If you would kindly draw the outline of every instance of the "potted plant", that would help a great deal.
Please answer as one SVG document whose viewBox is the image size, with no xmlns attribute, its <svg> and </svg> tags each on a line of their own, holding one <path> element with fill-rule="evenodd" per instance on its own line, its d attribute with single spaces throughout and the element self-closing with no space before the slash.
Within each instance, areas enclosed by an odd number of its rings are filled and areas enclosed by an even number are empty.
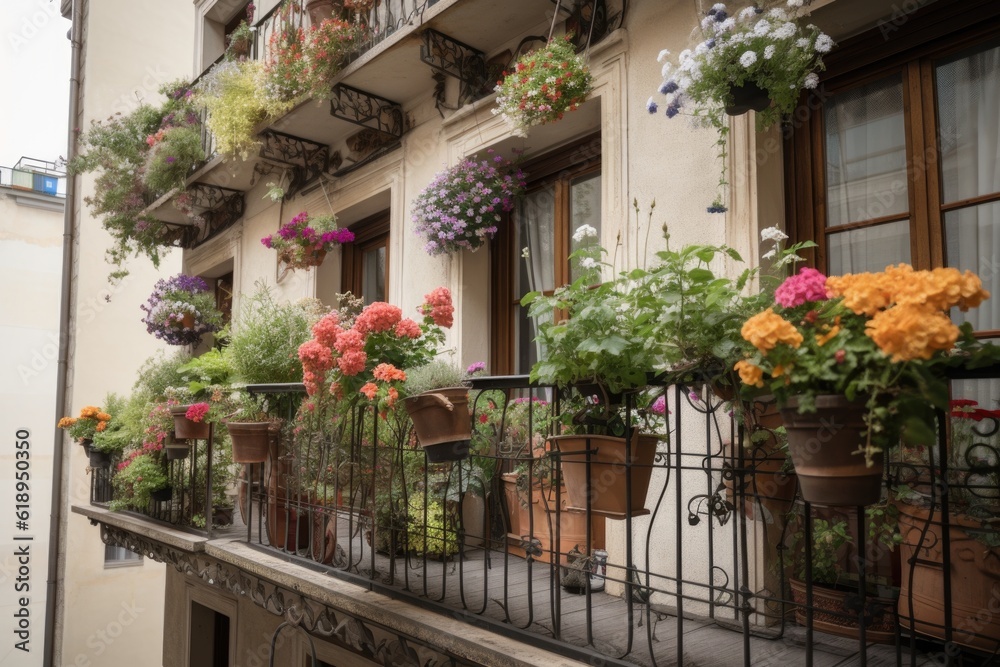
<svg viewBox="0 0 1000 667">
<path fill-rule="evenodd" d="M 232 451 L 232 460 L 236 463 L 252 464 L 265 462 L 272 447 L 271 443 L 279 437 L 282 420 L 272 417 L 263 406 L 248 394 L 242 393 L 236 403 L 236 410 L 228 415 L 224 422 L 231 441 Z"/>
<path fill-rule="evenodd" d="M 931 477 L 932 468 L 940 474 L 942 461 L 939 447 L 900 447 L 895 469 L 901 483 L 896 490 L 901 538 L 902 580 L 898 610 L 902 626 L 918 633 L 944 639 L 946 625 L 955 628 L 950 641 L 986 652 L 994 652 L 1000 631 L 1000 620 L 995 615 L 984 617 L 981 610 L 990 608 L 1000 576 L 1000 474 L 997 455 L 1000 450 L 1000 411 L 983 408 L 974 398 L 951 399 L 948 423 L 947 481 Z M 945 617 L 945 576 L 951 581 L 951 619 Z M 948 491 L 948 513 L 944 512 L 942 493 Z M 948 563 L 945 567 L 945 533 L 948 537 Z"/>
<path fill-rule="evenodd" d="M 414 230 L 425 239 L 424 251 L 432 255 L 455 253 L 464 248 L 474 252 L 495 235 L 507 212 L 513 209 L 525 186 L 524 174 L 513 162 L 502 157 L 490 149 L 482 159 L 465 158 L 456 165 L 438 173 L 413 201 L 413 214 Z"/>
<path fill-rule="evenodd" d="M 559 38 L 551 39 L 545 46 L 527 53 L 518 59 L 512 71 L 506 73 L 495 89 L 497 93 L 495 114 L 500 115 L 514 129 L 523 134 L 531 127 L 561 120 L 566 112 L 576 110 L 586 99 L 592 88 L 592 76 L 582 57 L 576 54 L 572 41 L 572 34 Z"/>
<path fill-rule="evenodd" d="M 110 392 L 105 398 L 105 413 L 111 417 L 102 430 L 97 430 L 93 435 L 90 450 L 91 467 L 106 468 L 110 465 L 112 458 L 118 458 L 127 447 L 142 440 L 143 427 L 141 410 L 144 406 L 135 401 Z"/>
<path fill-rule="evenodd" d="M 227 37 L 227 41 L 226 54 L 228 58 L 235 59 L 244 59 L 249 57 L 253 45 L 256 39 L 256 30 L 250 26 L 249 21 L 246 19 L 240 22 L 236 28 Z M 252 17 L 248 20 L 252 22 Z"/>
<path fill-rule="evenodd" d="M 356 50 L 364 34 L 361 24 L 332 18 L 327 18 L 318 23 L 314 23 L 305 34 L 303 56 L 306 63 L 302 76 L 303 86 L 313 99 L 320 100 L 330 97 L 333 79 L 345 65 L 350 54 Z"/>
<path fill-rule="evenodd" d="M 152 193 L 163 194 L 175 188 L 183 188 L 186 180 L 196 166 L 204 162 L 205 156 L 202 146 L 200 126 L 197 122 L 193 124 L 184 124 L 162 129 L 153 136 L 154 141 L 149 151 L 145 167 L 144 182 Z M 192 114 L 193 120 L 197 121 L 197 117 Z"/>
<path fill-rule="evenodd" d="M 716 130 L 722 171 L 717 198 L 709 208 L 709 212 L 726 212 L 722 191 L 727 184 L 725 170 L 729 124 L 726 114 L 736 115 L 756 109 L 758 130 L 766 129 L 794 110 L 803 89 L 816 88 L 818 81 L 817 73 L 824 69 L 822 57 L 834 47 L 833 40 L 813 25 L 802 27 L 800 23 L 809 1 L 789 0 L 765 2 L 748 7 L 731 17 L 724 3 L 715 3 L 701 22 L 703 40 L 693 49 L 685 49 L 679 55 L 676 63 L 665 62 L 662 70 L 664 79 L 658 91 L 665 96 L 667 117 L 672 118 L 683 113 Z M 650 113 L 657 113 L 658 105 L 651 97 L 646 106 Z M 659 61 L 664 61 L 670 52 L 665 50 L 660 53 Z"/>
<path fill-rule="evenodd" d="M 947 383 L 939 374 L 943 367 L 996 356 L 992 346 L 977 344 L 968 323 L 958 328 L 946 314 L 951 307 L 974 308 L 988 296 L 976 275 L 951 268 L 917 271 L 903 264 L 879 272 L 827 278 L 814 269 L 804 268 L 776 289 L 776 305 L 746 320 L 740 332 L 754 350 L 735 366 L 745 384 L 768 389 L 779 400 L 791 454 L 804 499 L 824 505 L 866 505 L 879 501 L 882 484 L 882 452 L 897 443 L 901 434 L 913 444 L 933 442 L 932 409 L 947 396 Z M 843 426 L 837 430 L 824 427 L 832 422 Z M 960 355 L 951 354 L 957 342 Z"/>
<path fill-rule="evenodd" d="M 153 292 L 145 303 L 139 307 L 146 313 L 142 321 L 146 324 L 147 332 L 171 345 L 193 345 L 198 343 L 204 334 L 218 331 L 222 326 L 222 316 L 215 306 L 215 296 L 201 277 L 179 274 L 167 280 L 160 279 L 156 284 Z"/>
<path fill-rule="evenodd" d="M 169 480 L 162 464 L 154 454 L 137 449 L 132 451 L 118 466 L 112 481 L 116 492 L 116 498 L 111 504 L 111 509 L 118 510 L 130 507 L 139 510 L 147 510 L 152 501 L 160 502 L 170 499 Z"/>
<path fill-rule="evenodd" d="M 865 540 L 866 584 L 864 613 L 867 641 L 889 643 L 896 641 L 896 620 L 894 610 L 899 590 L 892 582 L 894 551 L 900 540 L 894 505 L 884 502 L 866 508 L 865 525 L 860 530 L 852 529 L 845 517 L 833 511 L 823 513 L 826 518 L 814 518 L 812 522 L 812 558 L 811 579 L 807 580 L 804 553 L 802 515 L 798 510 L 792 519 L 791 544 L 796 564 L 795 573 L 790 582 L 795 608 L 796 622 L 807 626 L 807 581 L 812 584 L 813 628 L 852 639 L 858 636 L 860 597 L 858 573 L 848 565 L 858 559 L 853 553 L 856 540 Z"/>
<path fill-rule="evenodd" d="M 57 427 L 66 430 L 72 439 L 83 445 L 86 453 L 90 456 L 91 445 L 96 434 L 107 429 L 113 416 L 95 406 L 87 406 L 82 408 L 78 417 L 64 417 L 59 420 Z M 107 467 L 103 464 L 95 467 Z"/>
<path fill-rule="evenodd" d="M 326 216 L 311 217 L 304 210 L 286 223 L 274 234 L 263 237 L 260 242 L 266 247 L 277 251 L 279 261 L 285 264 L 288 269 L 304 269 L 321 265 L 327 253 L 337 246 L 354 240 L 354 235 L 350 230 L 337 228 L 336 217 L 332 215 Z"/>
<path fill-rule="evenodd" d="M 463 370 L 450 363 L 437 360 L 411 370 L 406 374 L 403 389 L 406 395 L 403 404 L 412 421 L 418 440 L 431 462 L 455 461 L 468 457 L 471 438 L 471 421 L 468 404 L 469 400 L 468 377 Z"/>
</svg>

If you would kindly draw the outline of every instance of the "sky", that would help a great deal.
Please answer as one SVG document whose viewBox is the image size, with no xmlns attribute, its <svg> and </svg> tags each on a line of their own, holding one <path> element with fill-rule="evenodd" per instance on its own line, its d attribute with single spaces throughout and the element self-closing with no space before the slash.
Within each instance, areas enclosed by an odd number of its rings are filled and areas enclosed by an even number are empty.
<svg viewBox="0 0 1000 667">
<path fill-rule="evenodd" d="M 67 143 L 69 80 L 71 52 L 68 36 L 70 21 L 61 17 L 59 0 L 3 0 L 0 4 L 0 91 L 4 91 L 0 109 L 0 166 L 11 167 L 23 156 L 52 161 L 66 154 Z"/>
</svg>

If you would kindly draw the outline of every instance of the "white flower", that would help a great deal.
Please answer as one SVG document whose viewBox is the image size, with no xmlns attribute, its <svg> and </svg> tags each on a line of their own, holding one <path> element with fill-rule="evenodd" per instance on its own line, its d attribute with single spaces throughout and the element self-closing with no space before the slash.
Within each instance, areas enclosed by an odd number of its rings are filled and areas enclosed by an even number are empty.
<svg viewBox="0 0 1000 667">
<path fill-rule="evenodd" d="M 729 17 L 722 22 L 715 24 L 715 31 L 717 35 L 723 33 L 731 31 L 735 26 L 735 18 Z"/>
<path fill-rule="evenodd" d="M 740 57 L 740 63 L 744 68 L 748 68 L 752 66 L 757 60 L 757 53 L 751 50 L 743 53 Z"/>
<path fill-rule="evenodd" d="M 762 257 L 764 259 L 769 260 L 775 257 L 776 253 L 776 248 L 774 248 L 769 251 L 768 252 L 763 254 Z"/>
<path fill-rule="evenodd" d="M 714 17 L 710 16 L 707 16 L 702 19 L 701 23 L 701 27 L 703 31 L 709 30 L 715 23 Z"/>
<path fill-rule="evenodd" d="M 670 51 L 666 49 L 662 50 L 658 53 L 657 61 L 662 63 L 670 55 Z"/>
<path fill-rule="evenodd" d="M 794 36 L 797 31 L 795 24 L 790 22 L 784 23 L 773 32 L 773 37 L 776 39 L 788 39 Z"/>
<path fill-rule="evenodd" d="M 665 62 L 661 70 L 661 75 L 665 80 L 672 67 L 671 62 Z"/>
<path fill-rule="evenodd" d="M 584 224 L 577 228 L 572 237 L 574 242 L 579 243 L 583 242 L 586 238 L 597 237 L 597 231 L 594 227 L 587 224 Z"/>
<path fill-rule="evenodd" d="M 772 43 L 771 45 L 766 46 L 763 55 L 764 59 L 768 60 L 772 58 L 775 52 L 775 47 Z"/>
<path fill-rule="evenodd" d="M 580 260 L 580 267 L 587 270 L 592 269 L 597 267 L 597 263 L 595 259 L 590 257 L 585 257 Z"/>
<path fill-rule="evenodd" d="M 815 73 L 808 73 L 803 82 L 803 87 L 807 89 L 815 89 L 818 84 L 818 75 Z"/>
<path fill-rule="evenodd" d="M 810 40 L 804 37 L 797 40 L 795 44 L 797 48 L 804 49 L 809 48 L 810 44 Z"/>
<path fill-rule="evenodd" d="M 788 17 L 784 10 L 780 8 L 774 8 L 767 13 L 772 18 L 778 21 L 787 21 Z"/>
<path fill-rule="evenodd" d="M 787 0 L 787 6 L 791 9 L 800 9 L 803 5 L 803 0 Z"/>
<path fill-rule="evenodd" d="M 772 226 L 761 230 L 760 234 L 762 242 L 767 241 L 781 242 L 788 239 L 788 236 L 781 231 L 777 226 Z"/>
<path fill-rule="evenodd" d="M 716 11 L 717 12 L 726 10 L 726 5 L 723 3 L 717 3 L 713 5 L 712 9 Z"/>
<path fill-rule="evenodd" d="M 695 54 L 700 56 L 708 52 L 709 48 L 705 42 L 700 42 L 695 49 Z"/>
<path fill-rule="evenodd" d="M 747 22 L 756 15 L 756 11 L 755 7 L 751 6 L 745 8 L 740 12 L 739 16 L 739 20 L 743 22 Z"/>
<path fill-rule="evenodd" d="M 830 51 L 834 44 L 833 39 L 824 33 L 820 33 L 816 39 L 815 46 L 815 50 L 820 53 L 826 53 Z"/>
<path fill-rule="evenodd" d="M 763 36 L 768 34 L 771 30 L 771 26 L 770 22 L 765 19 L 761 19 L 761 20 L 757 22 L 753 29 L 754 34 L 758 36 Z"/>
<path fill-rule="evenodd" d="M 521 250 L 521 255 L 523 259 L 528 260 L 530 257 L 530 253 L 529 248 L 530 247 L 526 246 Z"/>
<path fill-rule="evenodd" d="M 689 59 L 690 59 L 692 55 L 692 51 L 689 49 L 685 49 L 679 54 L 678 61 L 679 63 L 683 63 Z"/>
</svg>

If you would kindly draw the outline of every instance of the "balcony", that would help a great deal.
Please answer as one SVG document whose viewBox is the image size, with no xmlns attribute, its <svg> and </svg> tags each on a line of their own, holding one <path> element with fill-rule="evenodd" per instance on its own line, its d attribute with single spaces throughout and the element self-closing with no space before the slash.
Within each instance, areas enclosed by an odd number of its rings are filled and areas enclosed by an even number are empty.
<svg viewBox="0 0 1000 667">
<path fill-rule="evenodd" d="M 459 463 L 433 463 L 410 436 L 410 423 L 359 411 L 338 434 L 286 429 L 280 441 L 272 440 L 266 463 L 247 465 L 239 485 L 236 525 L 223 531 L 190 527 L 198 498 L 212 498 L 211 473 L 200 479 L 190 462 L 214 461 L 204 450 L 171 471 L 175 494 L 142 517 L 106 513 L 107 483 L 96 476 L 91 508 L 77 508 L 124 543 L 170 563 L 180 549 L 199 550 L 242 568 L 253 562 L 310 580 L 317 569 L 335 581 L 349 582 L 586 662 L 619 665 L 947 664 L 986 665 L 997 656 L 1000 627 L 993 609 L 1000 584 L 1000 459 L 994 436 L 1000 429 L 1000 415 L 981 413 L 973 421 L 956 412 L 934 451 L 891 453 L 883 486 L 890 500 L 870 507 L 835 508 L 806 504 L 797 497 L 796 477 L 774 446 L 779 440 L 772 405 L 754 404 L 751 418 L 739 417 L 705 385 L 651 386 L 643 391 L 663 398 L 663 410 L 634 410 L 636 395 L 625 394 L 623 421 L 609 424 L 627 434 L 640 423 L 645 434 L 623 439 L 628 454 L 611 464 L 600 457 L 608 442 L 585 434 L 577 451 L 562 439 L 548 440 L 558 421 L 582 423 L 577 396 L 529 384 L 524 376 L 476 379 L 469 399 L 473 422 L 472 455 Z M 250 388 L 294 406 L 302 385 L 263 385 Z M 953 391 L 1000 377 L 999 367 L 953 377 Z M 602 505 L 616 481 L 625 481 L 616 508 Z M 583 401 L 593 406 L 609 403 L 600 391 L 585 390 Z M 892 548 L 867 533 L 890 536 L 898 528 L 901 542 Z M 958 588 L 974 573 L 981 579 L 970 590 Z M 584 424 L 595 426 L 600 419 L 591 409 Z M 835 570 L 839 586 L 822 583 Z M 963 455 L 948 451 L 962 442 Z"/>
<path fill-rule="evenodd" d="M 490 94 L 498 77 L 515 55 L 509 45 L 513 42 L 520 48 L 546 39 L 555 7 L 535 0 L 509 0 L 500 4 L 486 0 L 383 0 L 364 17 L 354 17 L 368 26 L 368 35 L 331 84 L 330 100 L 298 99 L 290 112 L 258 126 L 259 152 L 243 163 L 217 154 L 214 137 L 205 130 L 202 145 L 209 160 L 189 177 L 187 189 L 199 203 L 193 207 L 178 204 L 179 191 L 169 192 L 148 207 L 147 213 L 172 226 L 191 225 L 207 212 L 219 210 L 201 203 L 224 200 L 264 182 L 281 183 L 285 199 L 293 196 L 322 178 L 341 177 L 399 148 L 403 136 L 409 128 L 405 109 L 433 89 L 438 110 L 456 109 Z M 590 22 L 591 3 L 563 3 L 557 21 L 589 36 L 594 44 L 622 23 L 622 10 L 610 16 L 604 0 L 597 1 L 596 20 Z M 285 16 L 278 6 L 255 23 L 256 36 L 247 57 L 265 59 L 271 36 L 289 25 L 297 28 L 309 25 L 304 0 L 297 1 L 296 10 Z M 190 232 L 180 244 L 190 248 L 210 238 L 212 234 Z M 447 80 L 458 80 L 458 94 L 448 92 Z M 227 227 L 239 217 L 223 214 Z"/>
</svg>

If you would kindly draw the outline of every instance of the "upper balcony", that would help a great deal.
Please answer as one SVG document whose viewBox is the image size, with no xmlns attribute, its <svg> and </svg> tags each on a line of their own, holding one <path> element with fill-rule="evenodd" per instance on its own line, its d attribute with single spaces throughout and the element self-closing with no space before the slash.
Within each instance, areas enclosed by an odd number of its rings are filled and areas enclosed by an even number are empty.
<svg viewBox="0 0 1000 667">
<path fill-rule="evenodd" d="M 73 508 L 101 525 L 104 538 L 183 568 L 186 554 L 206 554 L 244 576 L 314 581 L 317 568 L 335 581 L 348 582 L 427 607 L 582 661 L 613 665 L 935 664 L 936 655 L 961 656 L 962 665 L 988 665 L 1000 635 L 997 619 L 980 617 L 1000 579 L 998 416 L 983 417 L 974 427 L 972 450 L 957 434 L 972 422 L 954 414 L 934 452 L 894 451 L 887 458 L 882 501 L 869 507 L 827 507 L 801 502 L 796 474 L 785 464 L 781 420 L 767 402 L 739 407 L 698 383 L 652 386 L 621 397 L 622 410 L 610 409 L 614 398 L 592 388 L 579 395 L 529 384 L 525 377 L 477 378 L 469 396 L 473 432 L 468 459 L 436 463 L 411 437 L 409 420 L 356 410 L 345 429 L 286 428 L 280 438 L 272 438 L 256 464 L 246 464 L 236 486 L 236 527 L 191 535 L 166 527 L 163 521 L 189 528 L 200 499 L 213 497 L 211 472 L 192 470 L 191 461 L 215 461 L 198 444 L 188 459 L 171 463 L 172 499 L 152 502 L 147 518 L 106 512 L 106 473 L 96 473 L 91 508 Z M 302 385 L 261 385 L 250 389 L 283 404 L 290 424 Z M 961 379 L 997 377 L 1000 367 L 961 375 Z M 617 439 L 592 434 L 602 427 L 634 435 Z M 561 424 L 576 424 L 579 435 L 554 437 Z M 979 583 L 960 589 L 968 576 Z"/>
<path fill-rule="evenodd" d="M 364 26 L 365 37 L 330 83 L 329 99 L 298 98 L 283 116 L 263 122 L 255 130 L 260 147 L 245 162 L 219 153 L 211 132 L 203 131 L 203 146 L 208 160 L 187 179 L 188 200 L 177 206 L 178 190 L 165 194 L 146 210 L 153 217 L 177 226 L 191 225 L 194 217 L 224 209 L 225 225 L 232 224 L 243 211 L 232 202 L 259 182 L 276 182 L 288 199 L 321 178 L 342 176 L 395 150 L 412 122 L 408 112 L 414 103 L 431 97 L 442 116 L 491 94 L 497 79 L 518 54 L 545 40 L 554 24 L 576 33 L 579 46 L 597 42 L 622 23 L 623 11 L 605 4 L 605 0 L 550 3 L 533 0 L 509 0 L 498 4 L 489 0 L 379 0 L 365 15 L 345 13 L 342 17 Z M 266 61 L 272 57 L 271 37 L 285 29 L 305 29 L 322 17 L 308 14 L 306 0 L 293 0 L 290 11 L 281 4 L 256 21 L 247 57 Z M 215 233 L 200 226 L 201 233 L 190 232 L 181 244 L 190 247 L 210 238 Z"/>
</svg>

